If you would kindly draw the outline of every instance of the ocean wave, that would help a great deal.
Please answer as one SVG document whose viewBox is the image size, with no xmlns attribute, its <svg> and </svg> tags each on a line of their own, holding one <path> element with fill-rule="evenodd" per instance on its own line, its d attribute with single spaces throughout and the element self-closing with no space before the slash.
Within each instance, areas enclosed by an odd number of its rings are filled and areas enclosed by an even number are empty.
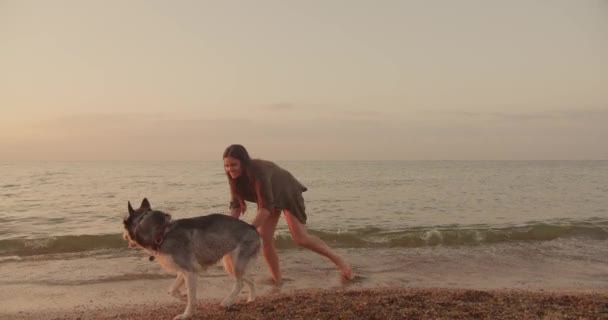
<svg viewBox="0 0 608 320">
<path fill-rule="evenodd" d="M 349 230 L 329 231 L 322 231 L 310 230 L 310 232 L 327 242 L 330 246 L 340 248 L 378 248 L 442 246 L 474 245 L 495 244 L 509 242 L 548 241 L 567 238 L 577 238 L 593 240 L 608 240 L 608 220 L 592 219 L 584 221 L 533 222 L 523 225 L 496 227 L 479 225 L 471 226 L 456 225 L 444 226 L 419 227 L 397 230 L 388 230 L 374 227 Z M 117 249 L 126 248 L 126 243 L 122 238 L 122 234 L 106 234 L 104 235 L 76 235 L 52 237 L 36 239 L 14 239 L 0 240 L 0 258 L 9 256 L 16 257 L 49 254 L 83 252 L 107 249 Z M 276 247 L 280 249 L 289 249 L 297 247 L 288 233 L 276 235 Z"/>
<path fill-rule="evenodd" d="M 399 230 L 384 230 L 376 228 L 366 228 L 343 232 L 309 231 L 327 242 L 331 247 L 348 248 L 379 248 L 410 247 L 476 245 L 493 244 L 522 241 L 548 241 L 566 238 L 577 238 L 593 240 L 608 240 L 608 220 L 604 221 L 590 221 L 567 223 L 534 223 L 517 226 L 494 227 L 486 226 L 447 226 L 421 227 Z M 296 246 L 289 234 L 276 236 L 277 248 L 292 248 Z"/>
<path fill-rule="evenodd" d="M 108 234 L 104 235 L 72 235 L 33 239 L 14 239 L 0 240 L 0 256 L 27 256 L 45 254 L 66 253 L 92 251 L 104 249 L 111 249 L 125 247 L 126 243 L 122 238 L 122 234 Z"/>
</svg>

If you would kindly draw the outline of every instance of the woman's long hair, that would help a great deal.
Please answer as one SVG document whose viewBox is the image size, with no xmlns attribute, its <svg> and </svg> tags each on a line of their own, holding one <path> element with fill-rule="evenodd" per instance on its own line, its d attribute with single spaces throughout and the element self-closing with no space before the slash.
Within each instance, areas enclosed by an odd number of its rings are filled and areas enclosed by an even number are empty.
<svg viewBox="0 0 608 320">
<path fill-rule="evenodd" d="M 242 173 L 240 177 L 233 179 L 227 171 L 226 173 L 230 187 L 231 194 L 236 196 L 243 211 L 247 208 L 246 207 L 243 196 L 246 188 L 251 188 L 254 181 L 253 174 L 253 170 L 251 164 L 251 159 L 245 147 L 239 144 L 233 144 L 226 148 L 223 154 L 223 159 L 230 157 L 240 160 Z"/>
</svg>

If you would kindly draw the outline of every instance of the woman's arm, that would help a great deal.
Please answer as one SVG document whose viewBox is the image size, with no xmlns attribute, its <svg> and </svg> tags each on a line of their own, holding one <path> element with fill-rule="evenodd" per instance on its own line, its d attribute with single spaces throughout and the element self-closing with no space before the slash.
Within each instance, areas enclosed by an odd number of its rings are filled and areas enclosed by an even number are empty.
<svg viewBox="0 0 608 320">
<path fill-rule="evenodd" d="M 236 195 L 235 191 L 231 190 L 231 196 L 232 196 L 230 204 L 230 215 L 236 218 L 240 218 L 241 214 L 242 216 L 246 210 L 246 205 L 244 201 L 240 200 L 240 197 Z"/>
</svg>

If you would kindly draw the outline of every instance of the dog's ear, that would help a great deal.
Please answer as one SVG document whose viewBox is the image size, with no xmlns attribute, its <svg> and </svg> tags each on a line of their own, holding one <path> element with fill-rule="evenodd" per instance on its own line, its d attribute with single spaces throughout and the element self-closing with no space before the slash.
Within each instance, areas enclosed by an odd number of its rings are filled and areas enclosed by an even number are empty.
<svg viewBox="0 0 608 320">
<path fill-rule="evenodd" d="M 151 210 L 151 207 L 149 202 L 147 198 L 144 198 L 140 206 L 140 208 L 147 209 L 147 210 Z"/>
<path fill-rule="evenodd" d="M 135 213 L 135 211 L 131 205 L 129 200 L 128 202 L 128 210 L 129 216 Z"/>
</svg>

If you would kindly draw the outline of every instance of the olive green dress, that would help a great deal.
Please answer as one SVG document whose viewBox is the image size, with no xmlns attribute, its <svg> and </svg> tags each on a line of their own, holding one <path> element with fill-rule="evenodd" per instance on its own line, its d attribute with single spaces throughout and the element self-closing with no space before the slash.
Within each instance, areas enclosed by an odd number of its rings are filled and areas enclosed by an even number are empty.
<svg viewBox="0 0 608 320">
<path fill-rule="evenodd" d="M 303 185 L 288 171 L 269 161 L 257 159 L 253 159 L 250 164 L 254 179 L 259 183 L 262 197 L 262 203 L 264 208 L 272 212 L 277 209 L 282 210 L 287 210 L 302 223 L 305 224 L 307 219 L 304 201 L 302 194 L 308 189 Z M 239 198 L 245 201 L 257 202 L 257 197 L 253 183 L 243 182 L 237 180 L 236 194 L 232 194 L 232 200 L 229 208 L 239 208 Z"/>
</svg>

